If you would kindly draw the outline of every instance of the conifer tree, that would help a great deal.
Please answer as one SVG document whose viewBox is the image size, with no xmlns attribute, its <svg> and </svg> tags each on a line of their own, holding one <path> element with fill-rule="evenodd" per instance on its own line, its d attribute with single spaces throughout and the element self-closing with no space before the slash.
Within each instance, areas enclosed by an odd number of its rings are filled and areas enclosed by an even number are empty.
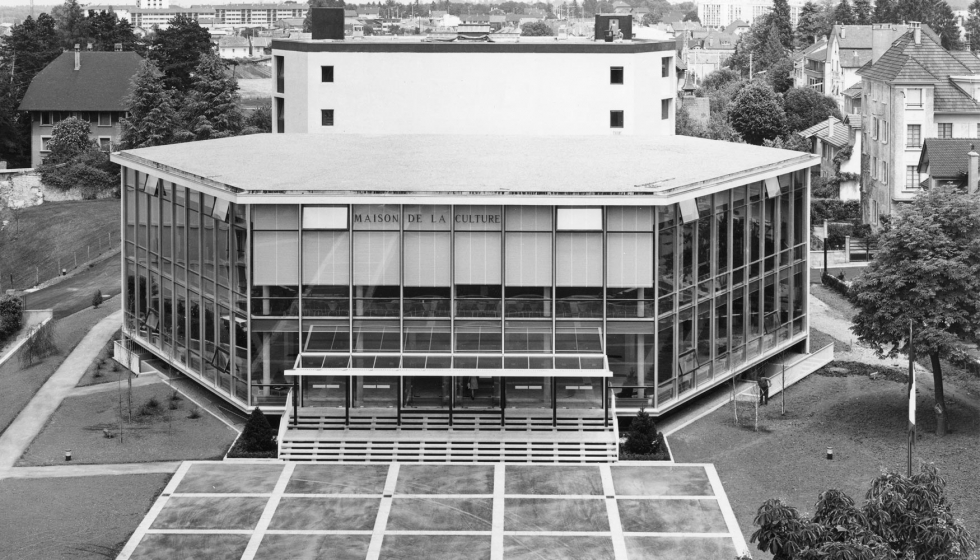
<svg viewBox="0 0 980 560">
<path fill-rule="evenodd" d="M 870 25 L 872 22 L 872 8 L 870 0 L 855 0 L 854 5 L 854 17 L 856 25 Z"/>
<path fill-rule="evenodd" d="M 185 99 L 184 119 L 187 131 L 193 140 L 202 140 L 220 138 L 237 135 L 242 131 L 244 118 L 240 108 L 237 79 L 225 75 L 225 67 L 218 56 L 209 53 L 202 56 L 193 78 L 192 87 Z"/>
<path fill-rule="evenodd" d="M 823 18 L 821 9 L 819 5 L 811 1 L 807 1 L 801 9 L 796 29 L 796 42 L 798 46 L 805 47 L 814 44 L 814 37 L 818 35 L 822 25 Z"/>
<path fill-rule="evenodd" d="M 123 132 L 122 137 L 122 145 L 124 149 L 130 149 L 162 145 L 172 143 L 175 137 L 175 131 L 179 125 L 178 116 L 174 108 L 173 93 L 163 87 L 163 77 L 152 62 L 144 60 L 133 80 L 133 89 L 126 101 L 129 111 L 129 117 L 120 121 Z"/>
<path fill-rule="evenodd" d="M 777 29 L 782 46 L 787 49 L 793 49 L 793 31 L 789 6 L 787 0 L 774 0 L 773 4 L 773 8 L 770 14 L 770 21 Z"/>
<path fill-rule="evenodd" d="M 841 25 L 853 25 L 855 22 L 855 16 L 851 6 L 848 0 L 842 0 L 840 2 L 834 11 L 834 23 Z"/>
<path fill-rule="evenodd" d="M 974 53 L 980 52 L 980 0 L 973 0 L 968 9 L 968 18 L 965 25 L 966 36 L 970 51 Z"/>
<path fill-rule="evenodd" d="M 897 23 L 896 16 L 896 6 L 893 0 L 877 0 L 872 14 L 872 23 Z"/>
</svg>

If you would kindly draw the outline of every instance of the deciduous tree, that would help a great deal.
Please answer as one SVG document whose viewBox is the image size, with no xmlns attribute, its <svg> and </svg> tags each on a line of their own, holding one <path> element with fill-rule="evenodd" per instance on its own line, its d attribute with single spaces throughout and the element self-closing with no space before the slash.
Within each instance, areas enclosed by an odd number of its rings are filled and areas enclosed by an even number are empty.
<svg viewBox="0 0 980 560">
<path fill-rule="evenodd" d="M 729 120 L 734 128 L 748 143 L 759 145 L 766 139 L 772 139 L 783 134 L 786 126 L 786 118 L 778 96 L 769 85 L 763 82 L 756 81 L 743 88 L 733 99 L 729 115 Z"/>
<path fill-rule="evenodd" d="M 844 119 L 835 101 L 830 97 L 823 95 L 811 88 L 791 88 L 784 94 L 783 103 L 787 121 L 787 131 L 796 132 L 807 128 L 825 120 L 830 116 L 834 116 L 840 119 Z"/>
<path fill-rule="evenodd" d="M 937 412 L 937 434 L 945 435 L 948 417 L 943 388 L 942 359 L 953 360 L 962 359 L 960 340 L 978 340 L 977 330 L 980 325 L 980 198 L 949 187 L 942 187 L 923 192 L 900 210 L 879 237 L 879 253 L 863 274 L 853 281 L 848 297 L 858 310 L 851 328 L 861 341 L 870 345 L 879 356 L 892 357 L 906 353 L 913 347 L 917 356 L 930 357 L 935 387 L 935 404 Z M 910 327 L 914 328 L 913 345 L 909 345 Z"/>
<path fill-rule="evenodd" d="M 854 14 L 855 24 L 860 25 L 870 25 L 872 22 L 872 8 L 870 0 L 855 0 L 854 5 Z"/>
<path fill-rule="evenodd" d="M 521 26 L 521 36 L 553 36 L 554 32 L 550 26 L 543 21 L 535 21 L 526 23 Z"/>
<path fill-rule="evenodd" d="M 896 14 L 896 6 L 894 0 L 877 0 L 872 15 L 872 19 L 873 23 L 897 23 Z"/>
<path fill-rule="evenodd" d="M 863 505 L 858 507 L 853 499 L 840 490 L 830 489 L 820 494 L 812 517 L 801 515 L 799 511 L 777 499 L 767 500 L 759 509 L 754 521 L 758 528 L 751 536 L 751 543 L 758 543 L 759 550 L 772 553 L 774 560 L 895 560 L 899 559 L 966 560 L 971 558 L 975 543 L 962 523 L 954 518 L 945 490 L 946 482 L 932 465 L 923 465 L 918 473 L 910 477 L 894 473 L 883 473 L 873 480 Z"/>
<path fill-rule="evenodd" d="M 965 24 L 965 31 L 968 44 L 970 51 L 974 53 L 980 52 L 980 0 L 973 0 L 968 9 L 968 18 Z"/>
</svg>

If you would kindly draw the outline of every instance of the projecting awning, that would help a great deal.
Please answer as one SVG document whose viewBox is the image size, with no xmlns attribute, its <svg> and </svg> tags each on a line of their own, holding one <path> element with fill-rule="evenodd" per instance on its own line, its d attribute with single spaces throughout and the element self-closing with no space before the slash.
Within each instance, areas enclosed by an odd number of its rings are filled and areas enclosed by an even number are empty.
<svg viewBox="0 0 980 560">
<path fill-rule="evenodd" d="M 575 355 L 439 355 L 349 354 L 304 353 L 297 357 L 293 368 L 285 371 L 285 375 L 304 376 L 338 375 L 343 376 L 376 376 L 439 377 L 443 376 L 512 377 L 612 377 L 606 356 L 601 354 Z"/>
</svg>

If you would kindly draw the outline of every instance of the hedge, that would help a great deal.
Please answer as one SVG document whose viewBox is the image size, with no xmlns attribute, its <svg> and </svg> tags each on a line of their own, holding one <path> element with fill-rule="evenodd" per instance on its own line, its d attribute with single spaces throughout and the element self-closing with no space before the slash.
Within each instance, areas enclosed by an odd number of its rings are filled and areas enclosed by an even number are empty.
<svg viewBox="0 0 980 560">
<path fill-rule="evenodd" d="M 846 297 L 849 291 L 849 287 L 847 283 L 827 273 L 822 273 L 821 278 L 822 284 Z"/>
<path fill-rule="evenodd" d="M 16 334 L 22 328 L 22 303 L 21 299 L 15 296 L 0 296 L 0 344 Z"/>
<path fill-rule="evenodd" d="M 812 223 L 817 224 L 825 220 L 829 222 L 843 222 L 860 221 L 861 217 L 860 201 L 843 201 L 838 199 L 826 198 L 814 198 L 811 202 L 811 217 Z"/>
</svg>

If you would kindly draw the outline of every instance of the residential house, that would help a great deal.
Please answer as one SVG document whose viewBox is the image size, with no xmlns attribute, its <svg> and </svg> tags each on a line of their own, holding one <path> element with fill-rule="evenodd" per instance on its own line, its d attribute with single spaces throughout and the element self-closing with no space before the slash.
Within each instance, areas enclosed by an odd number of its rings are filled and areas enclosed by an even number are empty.
<svg viewBox="0 0 980 560">
<path fill-rule="evenodd" d="M 905 33 L 908 29 L 907 25 L 885 24 L 883 25 L 834 25 L 828 37 L 828 47 L 825 52 L 826 56 L 824 67 L 824 93 L 834 98 L 841 110 L 845 110 L 844 91 L 862 81 L 856 71 L 872 60 L 873 38 L 877 27 L 878 42 L 889 45 Z"/>
<path fill-rule="evenodd" d="M 727 26 L 724 31 L 729 34 L 740 36 L 747 32 L 751 29 L 751 26 L 747 23 L 740 19 L 738 19 Z"/>
<path fill-rule="evenodd" d="M 851 86 L 842 92 L 844 100 L 843 112 L 845 115 L 850 114 L 861 114 L 863 87 L 859 81 L 857 84 Z"/>
<path fill-rule="evenodd" d="M 28 111 L 31 116 L 31 164 L 37 167 L 49 151 L 48 146 L 54 125 L 64 119 L 74 116 L 90 122 L 91 137 L 107 152 L 121 137 L 119 121 L 129 110 L 124 100 L 131 89 L 131 82 L 143 59 L 134 52 L 98 52 L 77 50 L 61 54 L 34 77 L 19 107 L 20 111 Z"/>
<path fill-rule="evenodd" d="M 734 54 L 737 37 L 731 34 L 711 29 L 703 39 L 692 39 L 687 42 L 688 46 L 684 51 L 684 61 L 686 65 L 687 72 L 692 75 L 697 84 L 706 76 L 715 71 L 721 69 L 730 57 Z"/>
<path fill-rule="evenodd" d="M 857 115 L 850 115 L 843 121 L 831 116 L 826 120 L 799 132 L 799 135 L 811 141 L 812 152 L 821 157 L 820 175 L 824 178 L 832 178 L 840 174 L 839 199 L 844 200 L 860 200 L 861 144 L 861 117 Z"/>
<path fill-rule="evenodd" d="M 980 149 L 980 138 L 929 138 L 924 141 L 918 165 L 919 176 L 924 178 L 920 185 L 929 188 L 940 186 L 948 186 L 965 187 L 970 184 L 970 173 L 973 172 L 972 187 L 973 192 L 977 189 L 978 169 L 978 159 L 977 150 Z"/>
<path fill-rule="evenodd" d="M 824 87 L 827 45 L 827 39 L 823 38 L 793 57 L 794 65 L 794 87 L 808 87 L 824 94 Z"/>
<path fill-rule="evenodd" d="M 202 18 L 217 18 L 215 8 L 208 6 L 200 6 L 188 8 L 184 8 L 177 6 L 173 6 L 165 9 L 151 8 L 136 8 L 129 10 L 132 17 L 131 23 L 135 27 L 150 30 L 155 27 L 159 29 L 167 29 L 170 25 L 170 21 L 179 16 L 183 16 L 188 17 L 196 21 Z"/>
<path fill-rule="evenodd" d="M 880 42 L 876 41 L 872 61 L 858 72 L 863 81 L 864 155 L 867 161 L 862 182 L 866 195 L 862 203 L 865 222 L 879 225 L 881 216 L 892 214 L 899 203 L 910 201 L 920 190 L 919 166 L 922 142 L 927 138 L 973 138 L 980 135 L 980 61 L 968 52 L 950 52 L 943 49 L 938 36 L 927 27 L 912 21 L 908 31 L 883 52 L 879 52 Z"/>
</svg>

